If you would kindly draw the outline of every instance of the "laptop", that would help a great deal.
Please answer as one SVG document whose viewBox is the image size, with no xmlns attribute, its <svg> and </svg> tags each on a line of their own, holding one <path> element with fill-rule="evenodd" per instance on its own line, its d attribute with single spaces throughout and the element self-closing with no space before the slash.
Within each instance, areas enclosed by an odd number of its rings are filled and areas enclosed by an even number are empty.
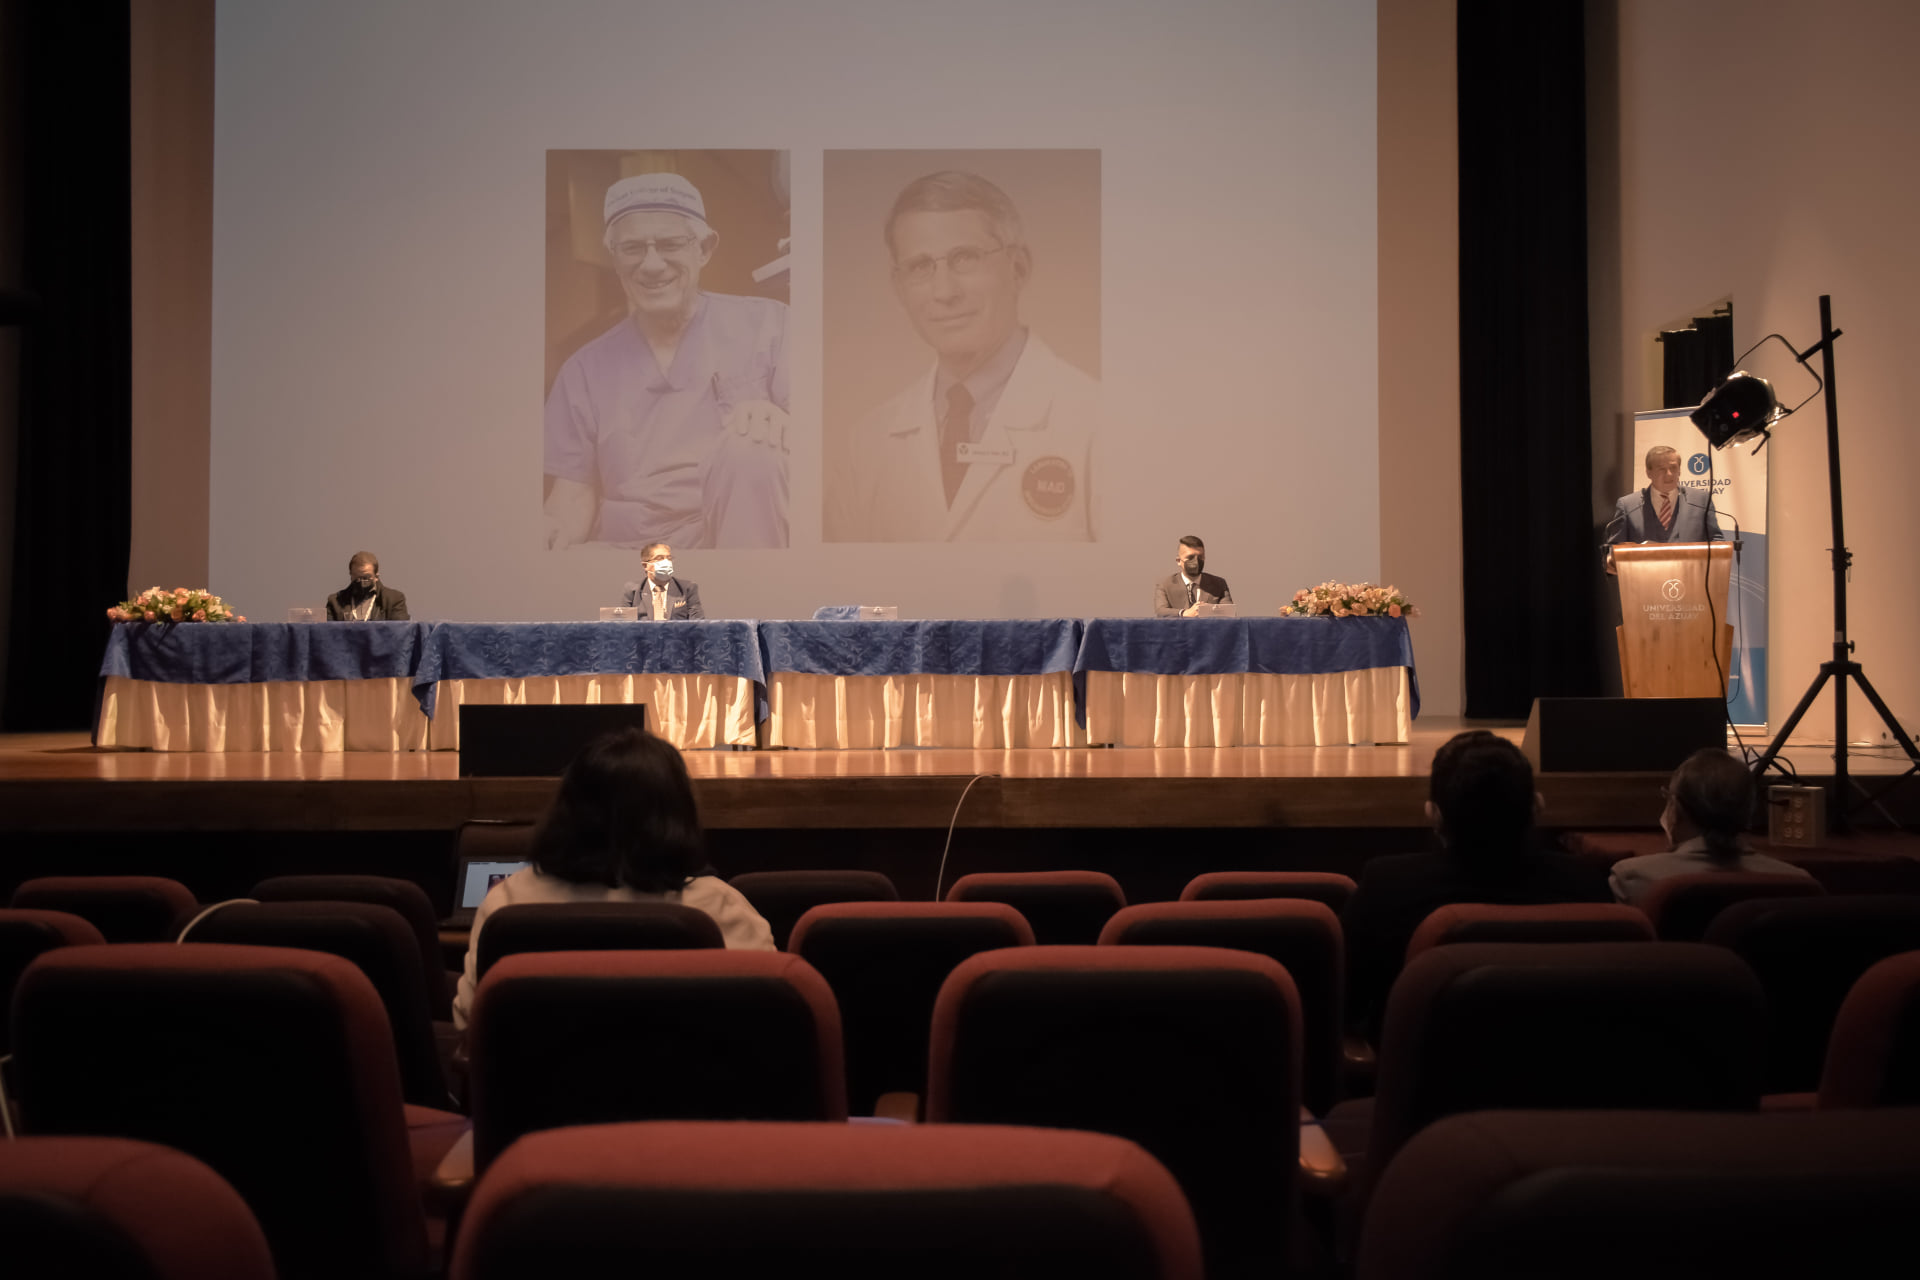
<svg viewBox="0 0 1920 1280">
<path fill-rule="evenodd" d="M 528 860 L 508 860 L 483 855 L 479 856 L 463 856 L 458 859 L 455 883 L 456 889 L 453 910 L 443 923 L 451 927 L 470 927 L 478 909 L 493 885 L 529 865 Z"/>
</svg>

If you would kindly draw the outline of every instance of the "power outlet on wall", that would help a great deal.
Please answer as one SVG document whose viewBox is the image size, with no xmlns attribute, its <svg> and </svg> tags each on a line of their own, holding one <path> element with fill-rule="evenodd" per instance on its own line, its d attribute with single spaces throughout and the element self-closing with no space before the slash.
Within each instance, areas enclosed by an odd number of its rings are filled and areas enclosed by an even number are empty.
<svg viewBox="0 0 1920 1280">
<path fill-rule="evenodd" d="M 1825 830 L 1825 791 L 1817 787 L 1775 785 L 1768 788 L 1769 819 L 1768 824 L 1769 842 L 1776 846 L 1808 848 L 1818 847 Z"/>
</svg>

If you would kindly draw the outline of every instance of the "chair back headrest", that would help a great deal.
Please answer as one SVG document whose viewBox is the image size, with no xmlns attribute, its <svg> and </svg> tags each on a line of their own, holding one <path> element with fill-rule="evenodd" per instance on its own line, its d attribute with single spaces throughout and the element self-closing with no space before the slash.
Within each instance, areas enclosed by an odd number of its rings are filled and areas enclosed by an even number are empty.
<svg viewBox="0 0 1920 1280">
<path fill-rule="evenodd" d="M 1642 910 L 1621 904 L 1559 903 L 1555 904 L 1449 904 L 1436 909 L 1425 918 L 1410 939 L 1405 958 L 1409 960 L 1437 945 L 1482 942 L 1655 942 L 1653 924 Z"/>
<path fill-rule="evenodd" d="M 532 952 L 622 950 L 699 949 L 724 947 L 724 938 L 715 919 L 694 907 L 668 902 L 607 902 L 597 903 L 516 904 L 491 912 L 477 938 L 476 973 L 483 980 L 497 961 L 508 956 Z"/>
<path fill-rule="evenodd" d="M 1132 1142 L 1105 1134 L 983 1125 L 884 1127 L 805 1124 L 660 1122 L 577 1127 L 528 1134 L 493 1163 L 464 1216 L 450 1274 L 457 1280 L 549 1277 L 558 1248 L 580 1274 L 700 1275 L 708 1280 L 758 1280 L 795 1269 L 850 1280 L 894 1280 L 898 1277 L 1095 1276 L 1134 1280 L 1201 1280 L 1201 1255 L 1192 1213 L 1167 1170 Z"/>
</svg>

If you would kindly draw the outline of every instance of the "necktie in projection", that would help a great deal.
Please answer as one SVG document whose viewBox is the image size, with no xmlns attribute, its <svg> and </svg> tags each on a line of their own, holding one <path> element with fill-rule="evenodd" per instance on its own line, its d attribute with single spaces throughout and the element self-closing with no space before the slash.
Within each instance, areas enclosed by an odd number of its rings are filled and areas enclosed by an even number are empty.
<svg viewBox="0 0 1920 1280">
<path fill-rule="evenodd" d="M 941 420 L 939 434 L 942 478 L 947 504 L 951 506 L 968 467 L 958 459 L 958 445 L 971 439 L 971 414 L 975 401 L 963 382 L 952 387 L 947 394 L 947 409 Z"/>
</svg>

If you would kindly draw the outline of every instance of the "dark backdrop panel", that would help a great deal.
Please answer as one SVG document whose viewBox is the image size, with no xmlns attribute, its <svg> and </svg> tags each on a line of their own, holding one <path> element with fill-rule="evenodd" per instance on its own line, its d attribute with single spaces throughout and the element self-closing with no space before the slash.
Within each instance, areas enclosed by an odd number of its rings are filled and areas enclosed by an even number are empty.
<svg viewBox="0 0 1920 1280">
<path fill-rule="evenodd" d="M 131 522 L 129 9 L 126 0 L 63 0 L 25 5 L 21 134 L 23 284 L 37 305 L 26 318 L 21 345 L 14 544 L 4 728 L 17 731 L 85 728 L 91 721 L 95 678 L 107 632 L 105 612 L 125 591 Z"/>
<path fill-rule="evenodd" d="M 1576 0 L 1461 0 L 1458 11 L 1462 468 L 1465 714 L 1475 717 L 1525 717 L 1534 696 L 1597 694 L 1595 575 L 1600 571 L 1591 516 L 1586 254 L 1583 6 Z"/>
</svg>

